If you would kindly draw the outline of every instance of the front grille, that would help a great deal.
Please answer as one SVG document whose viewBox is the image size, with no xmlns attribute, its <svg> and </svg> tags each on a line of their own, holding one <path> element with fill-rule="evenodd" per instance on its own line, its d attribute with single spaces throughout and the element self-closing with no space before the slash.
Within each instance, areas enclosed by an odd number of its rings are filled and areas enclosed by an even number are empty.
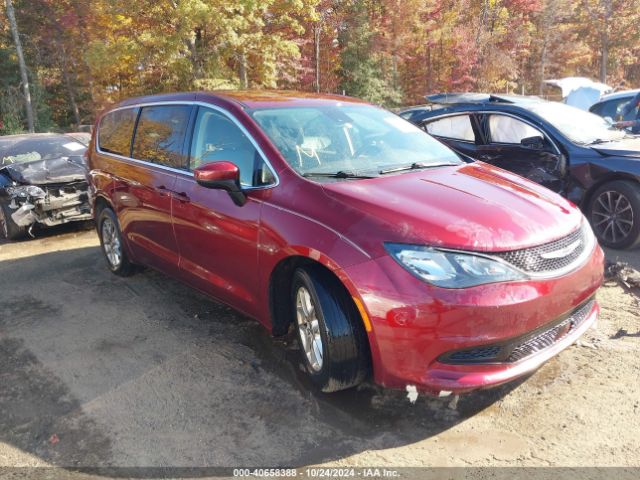
<svg viewBox="0 0 640 480">
<path fill-rule="evenodd" d="M 489 346 L 485 347 L 480 347 L 468 350 L 462 350 L 455 352 L 448 356 L 449 360 L 462 363 L 482 363 L 483 361 L 492 360 L 496 358 L 502 348 L 499 346 Z"/>
<path fill-rule="evenodd" d="M 514 363 L 549 347 L 566 336 L 574 330 L 585 320 L 592 309 L 594 304 L 594 299 L 576 310 L 567 318 L 558 324 L 529 338 L 525 341 L 514 347 L 505 361 L 508 363 Z"/>
<path fill-rule="evenodd" d="M 480 364 L 513 363 L 520 361 L 551 346 L 572 332 L 583 323 L 593 308 L 595 301 L 592 299 L 576 309 L 567 316 L 555 321 L 552 325 L 548 325 L 520 337 L 498 344 L 487 345 L 449 352 L 438 359 L 444 363 L 455 364 Z"/>
<path fill-rule="evenodd" d="M 493 254 L 495 256 L 509 263 L 524 272 L 542 274 L 551 273 L 568 268 L 581 257 L 588 245 L 588 237 L 589 233 L 587 224 L 583 226 L 571 234 L 558 240 L 535 247 Z"/>
</svg>

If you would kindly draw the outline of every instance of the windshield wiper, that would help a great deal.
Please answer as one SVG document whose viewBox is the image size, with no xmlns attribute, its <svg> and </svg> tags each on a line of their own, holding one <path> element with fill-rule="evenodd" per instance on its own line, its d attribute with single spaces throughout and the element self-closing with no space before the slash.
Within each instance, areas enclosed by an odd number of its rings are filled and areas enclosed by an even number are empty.
<svg viewBox="0 0 640 480">
<path fill-rule="evenodd" d="M 455 163 L 447 162 L 435 163 L 431 163 L 415 162 L 411 164 L 396 167 L 392 167 L 378 171 L 381 175 L 398 172 L 405 171 L 436 167 L 445 166 L 449 166 L 458 165 Z"/>
<path fill-rule="evenodd" d="M 609 143 L 617 140 L 607 139 L 596 139 L 586 144 L 589 145 L 596 145 L 605 143 Z"/>
<path fill-rule="evenodd" d="M 358 174 L 358 173 L 350 171 L 341 171 L 334 172 L 307 172 L 301 175 L 306 178 L 313 177 L 335 178 L 346 179 L 362 179 L 375 178 L 375 176 Z"/>
</svg>

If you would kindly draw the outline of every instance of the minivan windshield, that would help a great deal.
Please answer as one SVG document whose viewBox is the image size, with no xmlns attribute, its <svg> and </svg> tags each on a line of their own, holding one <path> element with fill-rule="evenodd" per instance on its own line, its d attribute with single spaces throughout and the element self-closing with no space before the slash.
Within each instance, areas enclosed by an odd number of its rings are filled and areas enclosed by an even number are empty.
<svg viewBox="0 0 640 480">
<path fill-rule="evenodd" d="M 599 116 L 562 103 L 552 102 L 541 102 L 537 103 L 528 104 L 526 108 L 541 117 L 555 127 L 572 142 L 580 144 L 590 144 L 608 142 L 619 140 L 625 137 L 626 133 L 613 127 L 603 118 Z"/>
<path fill-rule="evenodd" d="M 392 113 L 380 108 L 369 106 L 336 104 L 327 106 L 289 107 L 256 109 L 249 112 L 291 166 L 301 175 L 322 177 L 334 175 L 338 178 L 365 178 L 383 173 L 447 165 L 461 164 L 459 157 L 451 150 L 414 125 Z"/>
</svg>

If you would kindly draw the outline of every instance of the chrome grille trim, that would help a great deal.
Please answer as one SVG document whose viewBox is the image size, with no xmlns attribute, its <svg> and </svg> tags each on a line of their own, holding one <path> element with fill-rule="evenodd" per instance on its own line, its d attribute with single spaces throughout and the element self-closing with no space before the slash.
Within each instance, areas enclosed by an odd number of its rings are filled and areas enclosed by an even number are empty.
<svg viewBox="0 0 640 480">
<path fill-rule="evenodd" d="M 490 255 L 505 262 L 531 277 L 546 277 L 559 276 L 574 270 L 583 264 L 591 253 L 595 245 L 595 238 L 587 222 L 583 221 L 581 227 L 572 233 L 555 241 L 529 248 L 495 253 Z"/>
</svg>

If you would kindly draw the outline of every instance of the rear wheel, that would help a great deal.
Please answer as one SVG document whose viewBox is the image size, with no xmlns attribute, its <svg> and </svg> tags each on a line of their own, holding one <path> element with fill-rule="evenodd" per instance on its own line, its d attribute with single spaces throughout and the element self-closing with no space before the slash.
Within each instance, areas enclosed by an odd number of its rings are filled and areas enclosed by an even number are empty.
<svg viewBox="0 0 640 480">
<path fill-rule="evenodd" d="M 303 362 L 310 379 L 324 392 L 332 392 L 356 386 L 363 381 L 369 370 L 369 352 L 366 334 L 358 311 L 343 285 L 327 271 L 320 267 L 309 266 L 295 270 L 292 286 L 291 303 Z"/>
<path fill-rule="evenodd" d="M 18 226 L 11 217 L 11 210 L 5 202 L 0 202 L 0 237 L 10 240 L 15 240 L 24 237 L 26 233 L 25 227 Z"/>
<path fill-rule="evenodd" d="M 109 268 L 114 274 L 121 276 L 129 276 L 135 273 L 135 267 L 130 261 L 125 251 L 121 233 L 116 215 L 110 208 L 105 208 L 100 211 L 98 218 L 98 231 L 103 252 Z"/>
<path fill-rule="evenodd" d="M 591 199 L 588 210 L 589 218 L 595 234 L 602 245 L 616 249 L 625 249 L 634 247 L 640 243 L 640 185 L 629 181 L 617 180 L 603 185 L 596 190 Z"/>
</svg>

